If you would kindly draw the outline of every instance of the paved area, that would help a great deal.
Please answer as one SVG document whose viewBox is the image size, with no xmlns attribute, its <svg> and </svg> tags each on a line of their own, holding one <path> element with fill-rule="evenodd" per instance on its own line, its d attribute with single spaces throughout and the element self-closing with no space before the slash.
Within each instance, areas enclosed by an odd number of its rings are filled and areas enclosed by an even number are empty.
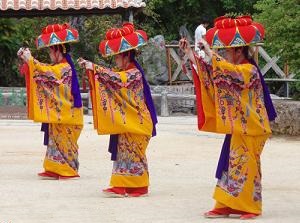
<svg viewBox="0 0 300 223">
<path fill-rule="evenodd" d="M 68 222 L 77 223 L 109 223 L 113 222 L 128 223 L 189 223 L 212 222 L 241 222 L 236 219 L 209 220 L 202 217 L 202 213 L 211 208 L 214 202 L 211 197 L 215 183 L 214 174 L 223 138 L 223 135 L 204 133 L 196 130 L 196 117 L 177 117 L 159 118 L 158 136 L 152 139 L 147 151 L 150 171 L 151 191 L 150 197 L 140 198 L 112 199 L 103 197 L 100 190 L 108 186 L 112 164 L 107 151 L 108 136 L 98 136 L 92 127 L 91 117 L 86 116 L 84 129 L 79 141 L 80 149 L 80 180 L 54 181 L 39 180 L 36 175 L 41 170 L 45 149 L 42 145 L 43 134 L 39 131 L 40 125 L 24 120 L 0 120 L 0 223 L 64 223 Z M 285 222 L 293 223 L 300 222 L 300 138 L 274 137 L 267 142 L 262 158 L 264 216 L 250 222 L 268 223 Z"/>
</svg>

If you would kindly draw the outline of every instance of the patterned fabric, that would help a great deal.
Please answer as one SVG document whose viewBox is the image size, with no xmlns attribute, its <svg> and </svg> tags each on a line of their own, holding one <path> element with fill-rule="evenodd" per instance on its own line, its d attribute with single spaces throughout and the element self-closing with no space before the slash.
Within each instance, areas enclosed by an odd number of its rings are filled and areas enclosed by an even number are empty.
<svg viewBox="0 0 300 223">
<path fill-rule="evenodd" d="M 264 37 L 264 29 L 262 25 L 251 20 L 253 19 L 249 16 L 241 16 L 234 19 L 224 16 L 215 18 L 214 27 L 208 30 L 206 34 L 206 39 L 212 48 L 240 47 L 241 46 L 252 45 L 262 41 Z"/>
<path fill-rule="evenodd" d="M 225 142 L 223 146 L 222 155 L 228 162 L 228 168 L 224 168 L 215 190 L 214 197 L 217 202 L 216 208 L 221 204 L 227 207 L 242 211 L 259 214 L 261 213 L 261 185 L 260 156 L 266 141 L 271 133 L 269 119 L 264 102 L 264 93 L 257 67 L 251 64 L 247 64 L 233 65 L 222 58 L 214 54 L 212 60 L 212 66 L 205 63 L 201 58 L 197 58 L 197 71 L 193 69 L 193 74 L 196 92 L 198 116 L 198 124 L 199 130 L 227 134 Z M 227 146 L 229 146 L 227 154 Z"/>
<path fill-rule="evenodd" d="M 44 163 L 44 167 L 45 171 L 49 171 L 58 174 L 62 176 L 77 176 L 78 174 L 79 163 L 78 160 L 78 146 L 77 141 L 82 129 L 82 125 L 73 125 L 53 124 L 49 124 L 49 141 L 45 158 Z"/>
<path fill-rule="evenodd" d="M 103 68 L 99 66 L 95 66 L 95 70 L 93 74 L 89 74 L 89 78 L 92 89 L 92 98 L 94 122 L 94 126 L 97 130 L 99 134 L 110 134 L 131 133 L 151 136 L 153 127 L 151 117 L 146 105 L 143 90 L 142 76 L 139 70 L 136 68 L 121 72 L 116 72 Z"/>
<path fill-rule="evenodd" d="M 28 118 L 36 122 L 43 122 L 41 130 L 45 132 L 44 139 L 44 145 L 47 145 L 47 150 L 44 162 L 44 167 L 45 171 L 52 172 L 62 176 L 77 176 L 79 164 L 78 161 L 78 148 L 77 141 L 81 132 L 83 124 L 83 112 L 82 107 L 74 107 L 74 98 L 72 93 L 73 73 L 70 65 L 64 59 L 60 64 L 52 65 L 43 64 L 31 58 L 25 66 L 27 96 Z M 77 99 L 81 102 L 81 98 Z"/>
<path fill-rule="evenodd" d="M 140 135 L 128 133 L 124 134 L 120 134 L 118 138 L 118 148 L 117 159 L 118 160 L 114 161 L 112 174 L 111 181 L 111 186 L 116 187 L 144 187 L 149 185 L 149 179 L 147 163 L 145 152 L 151 136 Z"/>
<path fill-rule="evenodd" d="M 200 108 L 201 119 L 204 119 L 199 127 L 200 130 L 221 133 L 230 134 L 235 133 L 249 135 L 262 135 L 271 133 L 269 122 L 264 102 L 263 91 L 258 71 L 256 67 L 251 64 L 234 65 L 219 57 L 214 55 L 212 59 L 212 67 L 208 66 L 200 59 L 197 61 L 198 71 L 199 75 L 195 77 L 199 79 L 200 87 L 196 86 L 198 104 L 201 104 L 202 108 Z"/>
<path fill-rule="evenodd" d="M 260 156 L 266 140 L 268 139 L 269 135 L 258 136 L 252 137 L 254 136 L 237 135 L 233 134 L 232 136 L 230 148 L 229 163 L 228 171 L 223 172 L 221 179 L 218 180 L 214 195 L 216 201 L 236 210 L 259 214 L 261 214 L 262 209 L 261 206 L 262 197 L 261 192 L 262 191 L 261 184 L 261 175 Z"/>
<path fill-rule="evenodd" d="M 78 125 L 83 125 L 83 112 L 82 108 L 75 108 L 73 104 L 74 99 L 71 93 L 72 71 L 70 65 L 66 62 L 54 65 L 43 64 L 31 58 L 29 62 L 29 77 L 26 84 L 30 90 L 28 93 L 28 112 L 29 110 L 28 117 L 36 122 L 53 123 L 58 123 Z"/>
<path fill-rule="evenodd" d="M 62 10 L 74 9 L 78 10 L 79 9 L 104 9 L 108 8 L 115 9 L 119 7 L 124 8 L 134 7 L 136 8 L 145 7 L 146 3 L 141 0 L 96 0 L 98 1 L 92 0 L 52 0 L 48 1 L 44 0 L 5 0 L 0 0 L 0 10 L 9 10 L 7 9 L 18 10 L 22 9 L 29 10 L 42 10 L 51 9 L 49 10 L 64 9 Z"/>
<path fill-rule="evenodd" d="M 143 77 L 139 69 L 135 68 L 124 71 L 117 72 L 95 65 L 94 72 L 88 72 L 91 92 L 94 126 L 97 130 L 98 134 L 111 134 L 109 151 L 112 153 L 112 158 L 115 160 L 111 180 L 111 185 L 115 187 L 144 187 L 149 185 L 149 180 L 146 156 L 145 152 L 149 141 L 152 135 L 153 125 L 150 113 L 147 106 L 144 92 Z"/>
</svg>

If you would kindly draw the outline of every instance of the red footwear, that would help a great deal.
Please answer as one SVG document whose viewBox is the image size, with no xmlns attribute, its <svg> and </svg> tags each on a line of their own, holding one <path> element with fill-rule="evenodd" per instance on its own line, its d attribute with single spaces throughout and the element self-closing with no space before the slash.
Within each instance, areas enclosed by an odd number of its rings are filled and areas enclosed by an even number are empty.
<svg viewBox="0 0 300 223">
<path fill-rule="evenodd" d="M 136 188 L 126 188 L 126 191 L 128 195 L 128 197 L 143 197 L 148 196 L 148 187 L 140 187 Z"/>
<path fill-rule="evenodd" d="M 248 220 L 253 219 L 259 216 L 261 214 L 257 214 L 246 212 L 233 209 L 230 208 L 230 214 L 233 214 L 240 215 L 240 219 L 243 220 Z"/>
<path fill-rule="evenodd" d="M 229 216 L 230 214 L 230 208 L 215 208 L 212 210 L 204 213 L 204 217 L 209 218 L 225 218 Z"/>
<path fill-rule="evenodd" d="M 61 180 L 75 179 L 79 178 L 80 176 L 79 175 L 71 176 L 63 176 L 59 175 L 58 179 Z"/>
<path fill-rule="evenodd" d="M 242 215 L 241 215 L 240 219 L 243 220 L 248 220 L 257 218 L 259 215 L 260 214 L 247 213 Z"/>
<path fill-rule="evenodd" d="M 59 179 L 59 175 L 52 172 L 46 171 L 44 172 L 38 173 L 38 176 L 42 178 L 42 179 L 57 180 Z"/>
<path fill-rule="evenodd" d="M 115 198 L 122 198 L 127 196 L 127 195 L 126 191 L 124 187 L 111 187 L 113 188 L 108 188 L 103 190 L 102 192 L 108 197 Z"/>
</svg>

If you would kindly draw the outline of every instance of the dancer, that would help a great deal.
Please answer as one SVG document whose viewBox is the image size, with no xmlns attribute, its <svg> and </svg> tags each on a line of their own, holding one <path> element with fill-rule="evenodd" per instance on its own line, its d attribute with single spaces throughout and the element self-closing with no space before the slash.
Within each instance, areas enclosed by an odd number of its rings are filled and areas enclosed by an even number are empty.
<svg viewBox="0 0 300 223">
<path fill-rule="evenodd" d="M 113 168 L 110 183 L 111 187 L 102 191 L 104 194 L 110 197 L 138 197 L 148 195 L 149 177 L 146 155 L 146 149 L 151 137 L 156 135 L 155 125 L 157 122 L 157 118 L 150 91 L 144 72 L 141 67 L 135 59 L 135 49 L 145 44 L 147 40 L 147 36 L 145 32 L 141 30 L 135 30 L 133 24 L 129 23 L 125 23 L 122 28 L 117 28 L 111 29 L 106 32 L 106 39 L 101 42 L 99 48 L 103 57 L 114 56 L 116 66 L 115 70 L 104 67 L 83 59 L 78 60 L 79 64 L 87 69 L 90 84 L 93 112 L 94 126 L 97 130 L 98 134 L 110 134 L 110 139 L 109 150 L 112 154 L 112 160 L 114 160 Z"/>
<path fill-rule="evenodd" d="M 214 209 L 203 215 L 208 218 L 227 217 L 231 214 L 240 214 L 242 219 L 250 219 L 261 215 L 262 211 L 260 156 L 266 141 L 271 134 L 270 121 L 275 119 L 276 115 L 268 90 L 258 66 L 249 55 L 249 46 L 261 41 L 264 36 L 264 29 L 261 24 L 253 22 L 250 16 L 243 16 L 235 19 L 224 17 L 220 17 L 215 20 L 215 27 L 207 31 L 206 38 L 207 42 L 202 38 L 199 43 L 204 48 L 205 53 L 211 60 L 211 66 L 192 52 L 188 42 L 184 39 L 180 39 L 180 46 L 188 55 L 193 65 L 193 74 L 196 91 L 198 118 L 198 126 L 201 131 L 206 131 L 226 134 L 216 174 L 218 180 L 213 197 L 216 201 Z M 209 48 L 222 50 L 219 54 Z"/>
<path fill-rule="evenodd" d="M 18 51 L 18 55 L 25 63 L 21 71 L 25 74 L 26 80 L 27 96 L 28 118 L 36 122 L 42 122 L 42 131 L 44 131 L 44 145 L 47 145 L 47 149 L 44 164 L 44 171 L 37 175 L 44 179 L 66 179 L 79 177 L 78 172 L 79 165 L 78 158 L 78 146 L 77 141 L 83 127 L 83 112 L 79 86 L 76 71 L 70 55 L 70 48 L 69 43 L 77 42 L 79 38 L 77 30 L 73 29 L 67 24 L 55 24 L 46 26 L 42 31 L 42 34 L 36 39 L 37 49 L 48 47 L 50 57 L 52 64 L 44 64 L 33 58 L 28 48 L 22 48 Z"/>
</svg>

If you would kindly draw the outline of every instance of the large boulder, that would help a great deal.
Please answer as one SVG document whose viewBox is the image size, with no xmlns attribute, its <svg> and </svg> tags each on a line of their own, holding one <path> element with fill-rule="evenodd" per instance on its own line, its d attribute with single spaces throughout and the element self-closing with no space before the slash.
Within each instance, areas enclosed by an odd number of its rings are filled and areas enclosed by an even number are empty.
<svg viewBox="0 0 300 223">
<path fill-rule="evenodd" d="M 277 113 L 277 117 L 276 120 L 271 123 L 272 130 L 274 134 L 282 134 L 287 135 L 300 136 L 300 101 L 284 100 L 278 100 L 274 99 L 273 102 Z"/>
<path fill-rule="evenodd" d="M 146 77 L 146 78 L 150 84 L 155 85 L 165 84 L 168 80 L 168 71 L 166 59 L 166 55 L 165 42 L 164 38 L 162 35 L 158 35 L 153 38 L 150 38 L 147 45 L 143 48 L 143 52 L 141 54 L 138 59 L 142 66 L 145 71 Z"/>
</svg>

